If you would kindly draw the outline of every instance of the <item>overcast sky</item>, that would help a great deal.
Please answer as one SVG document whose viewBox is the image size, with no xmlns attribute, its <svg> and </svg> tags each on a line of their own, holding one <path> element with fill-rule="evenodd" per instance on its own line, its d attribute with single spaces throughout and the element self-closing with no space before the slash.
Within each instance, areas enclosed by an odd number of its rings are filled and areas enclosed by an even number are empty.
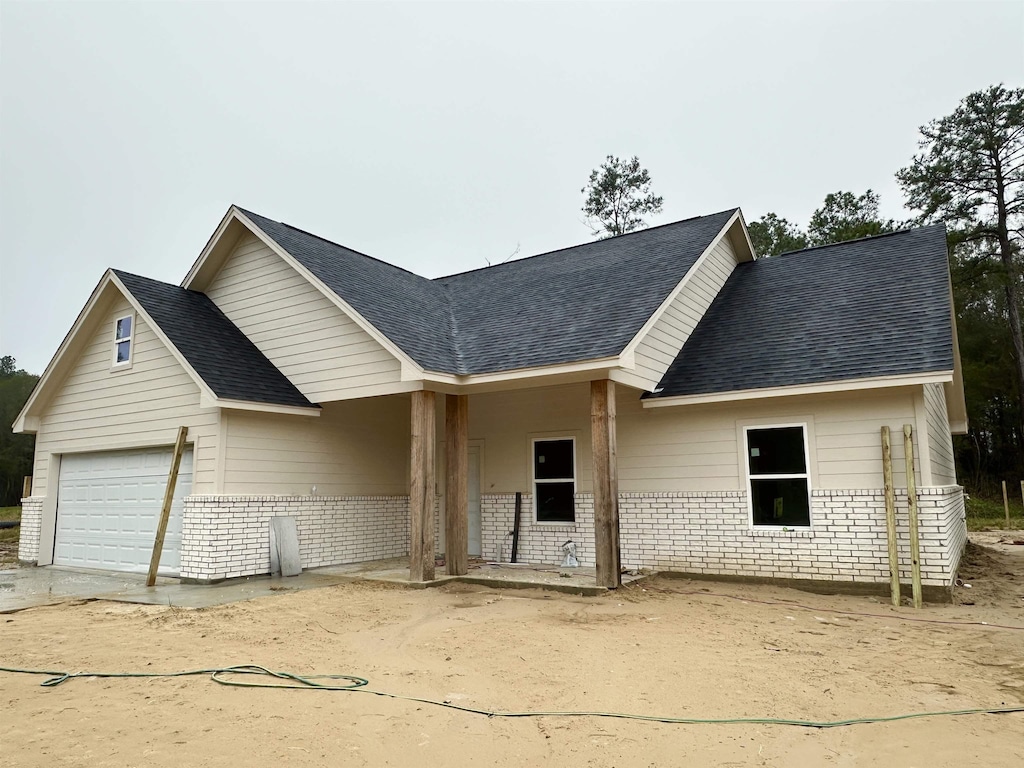
<svg viewBox="0 0 1024 768">
<path fill-rule="evenodd" d="M 167 3 L 0 2 L 0 354 L 14 355 L 20 367 L 41 373 L 107 266 L 179 284 L 232 202 L 431 277 L 502 261 L 519 247 L 521 257 L 592 239 L 580 216 L 581 187 L 606 154 L 638 155 L 666 204 L 652 225 L 740 206 L 749 220 L 772 210 L 803 225 L 828 191 L 876 189 L 888 216 L 904 215 L 893 175 L 915 151 L 918 125 L 951 112 L 965 94 L 995 83 L 1024 85 L 1024 2 L 599 3 Z"/>
</svg>

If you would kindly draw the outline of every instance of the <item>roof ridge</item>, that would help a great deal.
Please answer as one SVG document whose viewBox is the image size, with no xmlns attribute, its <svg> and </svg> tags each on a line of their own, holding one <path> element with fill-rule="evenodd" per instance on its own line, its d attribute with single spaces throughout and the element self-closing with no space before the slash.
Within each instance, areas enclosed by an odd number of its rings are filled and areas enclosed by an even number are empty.
<svg viewBox="0 0 1024 768">
<path fill-rule="evenodd" d="M 853 243 L 878 239 L 895 235 L 905 234 L 910 232 L 932 228 L 943 227 L 942 223 L 934 223 L 925 225 L 904 227 L 896 230 L 841 241 L 833 243 L 829 243 L 812 246 L 806 248 L 783 252 L 774 256 L 758 258 L 758 261 L 772 259 L 776 259 L 782 256 L 791 255 L 828 248 L 846 245 Z"/>
<path fill-rule="evenodd" d="M 728 213 L 733 213 L 740 209 L 737 207 L 708 214 L 696 216 L 625 233 L 584 243 L 553 249 L 521 258 L 502 262 L 498 264 L 489 264 L 485 266 L 441 276 L 431 279 L 432 282 L 441 281 L 454 277 L 525 262 L 532 259 L 578 248 L 582 248 L 631 236 L 645 233 L 651 231 Z"/>
<path fill-rule="evenodd" d="M 201 291 L 197 291 L 193 289 L 186 288 L 178 283 L 171 283 L 147 276 L 121 269 L 110 267 L 109 270 L 118 276 L 123 275 L 144 280 L 161 285 L 176 288 L 190 293 L 207 295 Z"/>
<path fill-rule="evenodd" d="M 322 236 L 282 221 L 276 221 L 269 217 L 236 206 L 239 210 L 248 215 L 254 215 L 275 223 L 302 234 L 336 247 L 344 249 L 360 256 L 382 264 L 394 270 L 400 271 L 425 281 L 432 282 L 432 280 L 402 267 Z"/>
</svg>

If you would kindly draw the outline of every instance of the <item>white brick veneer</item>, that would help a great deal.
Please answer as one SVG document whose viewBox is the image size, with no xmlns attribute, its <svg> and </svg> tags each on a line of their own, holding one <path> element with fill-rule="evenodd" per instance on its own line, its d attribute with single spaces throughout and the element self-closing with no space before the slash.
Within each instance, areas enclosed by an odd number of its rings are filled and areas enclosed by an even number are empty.
<svg viewBox="0 0 1024 768">
<path fill-rule="evenodd" d="M 36 564 L 38 560 L 42 521 L 44 497 L 29 497 L 21 499 L 21 519 L 18 557 L 19 561 L 29 564 Z"/>
<path fill-rule="evenodd" d="M 204 581 L 269 573 L 269 519 L 274 516 L 293 516 L 297 518 L 301 565 L 307 568 L 403 556 L 408 553 L 408 496 L 295 497 L 275 496 L 189 496 L 184 501 L 180 577 Z"/>
<path fill-rule="evenodd" d="M 812 529 L 780 531 L 749 528 L 746 492 L 620 493 L 620 530 L 623 566 L 630 568 L 653 568 L 697 573 L 825 580 L 887 582 L 888 560 L 883 491 L 879 490 L 821 490 L 812 492 Z M 954 578 L 966 540 L 962 489 L 957 486 L 926 488 L 919 490 L 919 521 L 923 584 L 945 586 Z M 575 541 L 581 564 L 594 565 L 593 499 L 589 494 L 576 495 L 576 523 L 568 525 L 532 523 L 532 498 L 524 493 L 518 561 L 553 564 L 561 561 L 561 545 L 568 539 Z M 481 500 L 484 558 L 509 559 L 515 494 L 484 495 Z M 897 504 L 901 578 L 910 580 L 909 540 L 906 495 Z"/>
</svg>

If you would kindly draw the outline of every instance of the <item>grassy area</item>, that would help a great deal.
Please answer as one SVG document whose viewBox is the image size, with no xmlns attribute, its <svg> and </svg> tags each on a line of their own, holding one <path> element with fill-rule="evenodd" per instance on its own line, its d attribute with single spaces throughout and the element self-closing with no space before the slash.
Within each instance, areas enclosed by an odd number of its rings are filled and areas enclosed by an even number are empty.
<svg viewBox="0 0 1024 768">
<path fill-rule="evenodd" d="M 13 507 L 0 507 L 0 521 L 15 520 L 20 520 L 21 514 L 21 506 Z M 20 528 L 17 527 L 13 528 L 0 530 L 0 543 L 5 542 L 18 542 L 20 534 Z"/>
<path fill-rule="evenodd" d="M 968 530 L 983 530 L 989 528 L 1005 528 L 1005 515 L 1002 498 L 994 499 L 971 495 L 966 504 L 966 517 Z M 1016 529 L 1024 529 L 1024 508 L 1018 494 L 1017 498 L 1010 497 L 1010 527 Z"/>
</svg>

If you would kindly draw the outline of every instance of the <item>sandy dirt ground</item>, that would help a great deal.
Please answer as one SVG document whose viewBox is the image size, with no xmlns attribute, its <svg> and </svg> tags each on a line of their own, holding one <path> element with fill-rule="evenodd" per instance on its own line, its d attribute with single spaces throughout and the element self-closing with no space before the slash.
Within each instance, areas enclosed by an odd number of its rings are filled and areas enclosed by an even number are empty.
<svg viewBox="0 0 1024 768">
<path fill-rule="evenodd" d="M 1024 545 L 972 549 L 963 570 L 973 587 L 959 593 L 968 604 L 894 609 L 879 598 L 813 595 L 781 588 L 659 579 L 600 598 L 459 586 L 417 592 L 356 585 L 302 591 L 199 611 L 92 601 L 0 615 L 0 665 L 75 671 L 164 671 L 253 663 L 303 674 L 332 671 L 366 677 L 375 689 L 497 710 L 599 710 L 688 717 L 773 717 L 824 720 L 924 711 L 1024 705 L 1024 632 L 995 628 L 990 624 L 1024 625 Z M 497 719 L 360 693 L 225 688 L 203 678 L 133 680 L 84 678 L 45 690 L 38 678 L 0 673 L 0 766 L 233 766 L 280 764 L 292 766 L 529 765 L 600 766 L 1024 766 L 1024 714 L 934 718 L 821 730 L 773 725 L 681 725 L 581 717 Z M 909 617 L 958 622 L 990 622 L 988 626 L 910 622 Z M 835 610 L 879 614 L 881 618 L 839 614 Z"/>
</svg>

